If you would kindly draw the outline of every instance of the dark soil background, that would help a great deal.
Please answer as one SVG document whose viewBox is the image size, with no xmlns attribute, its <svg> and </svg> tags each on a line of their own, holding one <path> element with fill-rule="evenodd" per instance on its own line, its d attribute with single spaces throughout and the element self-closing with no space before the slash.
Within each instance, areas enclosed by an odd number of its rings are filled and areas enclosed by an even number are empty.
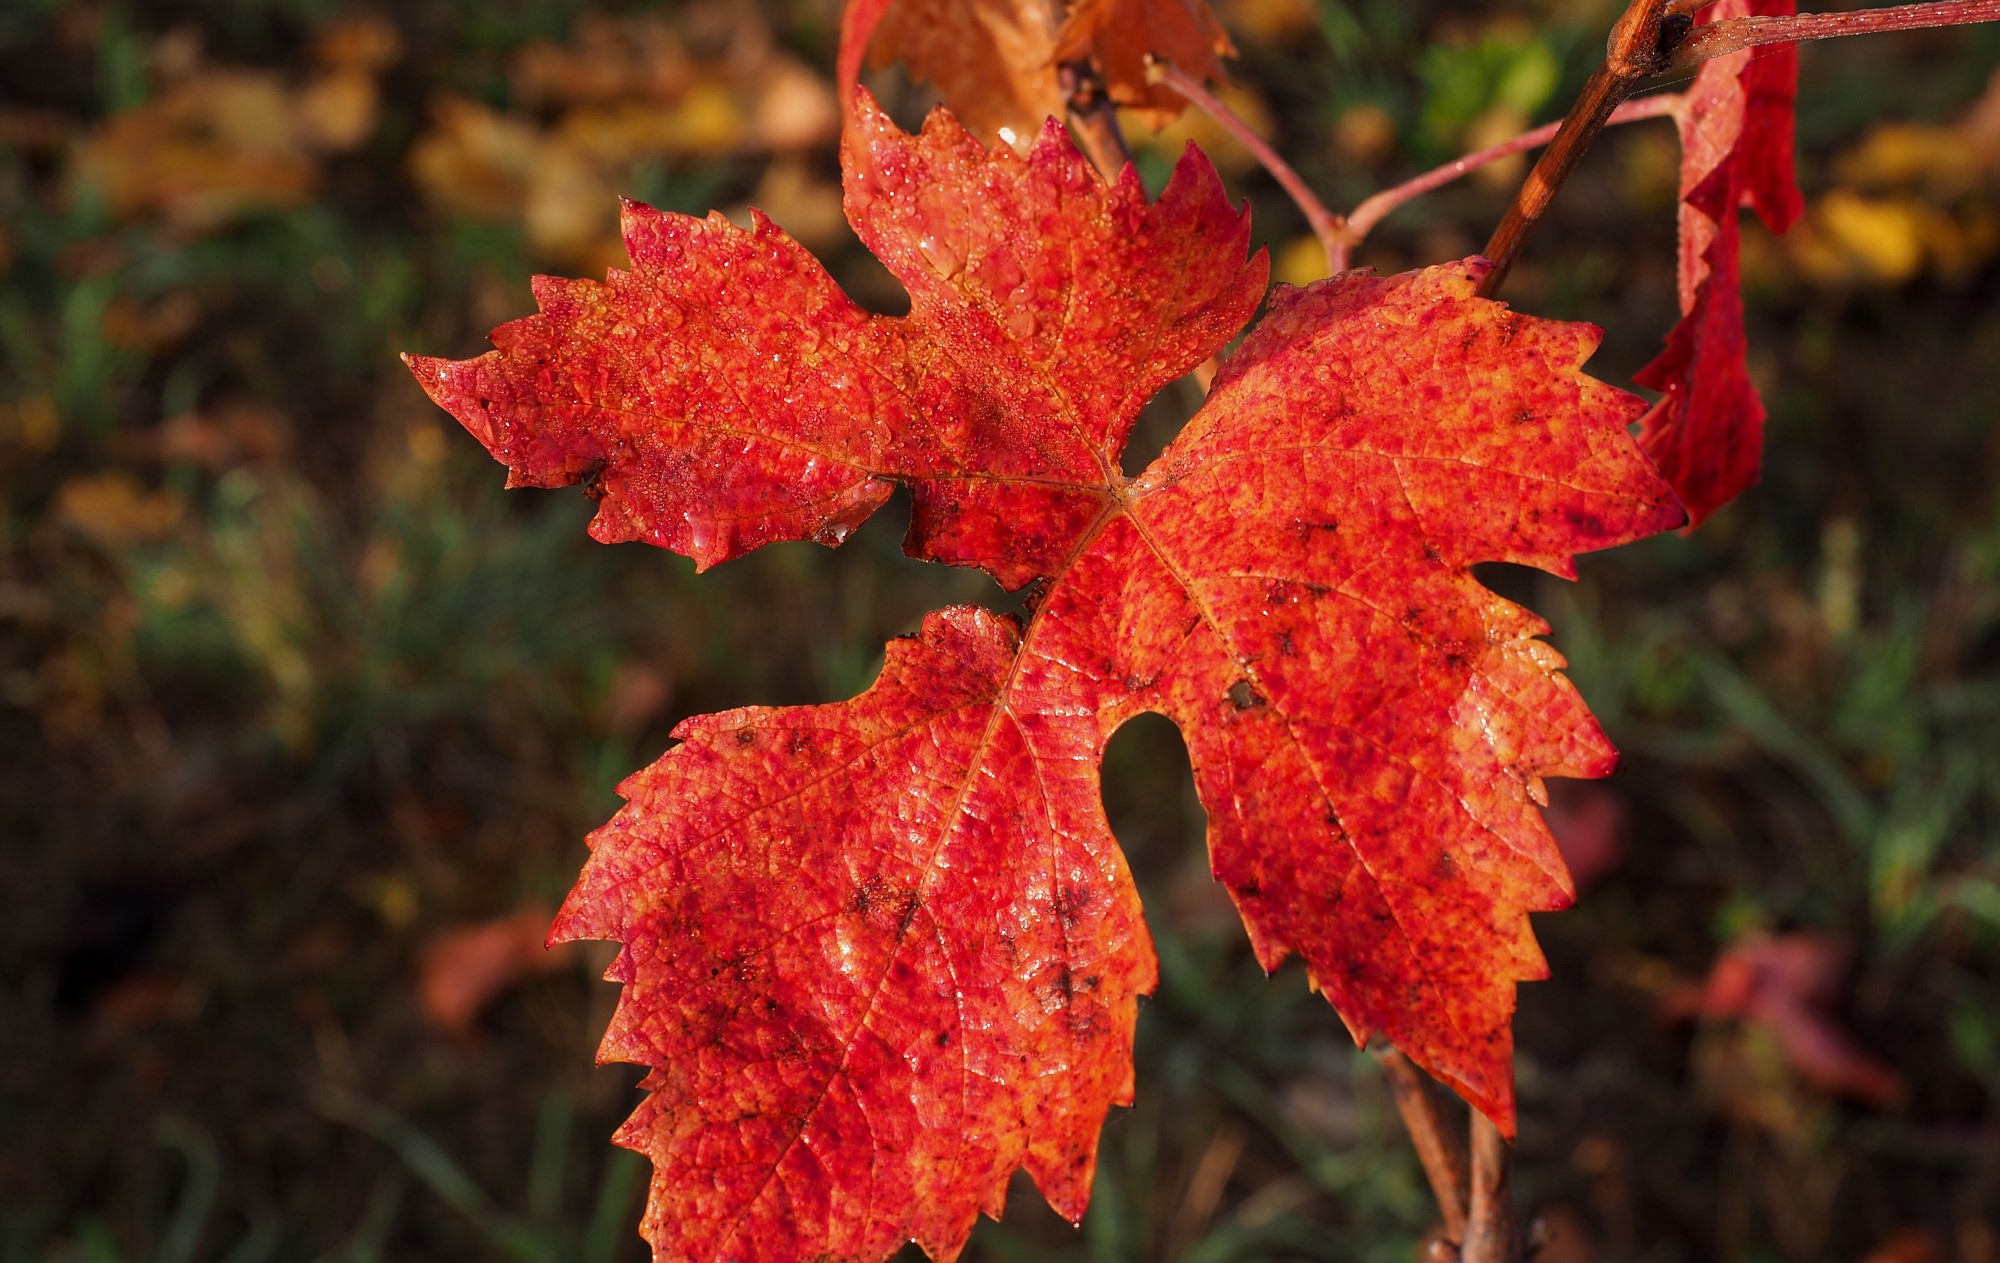
<svg viewBox="0 0 2000 1263">
<path fill-rule="evenodd" d="M 894 505 L 837 552 L 792 544 L 697 577 L 680 557 L 588 541 L 581 494 L 501 491 L 501 471 L 420 394 L 396 354 L 475 355 L 492 325 L 532 310 L 530 273 L 593 274 L 616 262 L 615 195 L 691 212 L 764 207 L 874 306 L 900 300 L 839 219 L 830 73 L 835 12 L 827 0 L 582 5 L 552 0 L 11 0 L 0 9 L 0 1257 L 77 1263 L 393 1259 L 637 1260 L 643 1164 L 606 1140 L 635 1100 L 636 1071 L 592 1064 L 615 989 L 596 980 L 609 949 L 545 957 L 536 944 L 621 776 L 657 756 L 678 717 L 732 706 L 845 698 L 873 678 L 883 642 L 941 603 L 1005 599 L 985 578 L 903 560 Z M 1800 129 L 1809 218 L 1783 240 L 1746 230 L 1754 370 L 1772 406 L 1765 483 L 1697 531 L 1586 559 L 1579 584 L 1498 569 L 1491 583 L 1548 616 L 1576 679 L 1628 759 L 1609 782 L 1557 786 L 1556 823 L 1585 889 L 1578 909 L 1539 921 L 1556 977 L 1521 993 L 1519 1196 L 1545 1218 L 1545 1260 L 1995 1262 L 2000 1248 L 2000 30 L 1845 40 L 1806 51 Z M 1378 1074 L 1293 966 L 1265 981 L 1201 857 L 1201 818 L 1177 735 L 1162 721 L 1121 734 L 1109 757 L 1106 802 L 1139 876 L 1164 975 L 1140 1022 L 1139 1104 L 1108 1123 L 1095 1202 L 1080 1234 L 1057 1222 L 1024 1182 L 1004 1224 L 981 1224 L 968 1259 L 1409 1260 L 1435 1213 Z M 1221 6 L 1242 50 L 1233 100 L 1336 206 L 1560 112 L 1589 69 L 1616 7 L 1605 0 L 1241 0 Z M 1672 324 L 1675 143 L 1659 122 L 1624 128 L 1596 148 L 1508 287 L 1512 303 L 1610 330 L 1594 371 L 1625 384 Z M 1519 166 L 1451 187 L 1397 213 L 1360 257 L 1385 271 L 1474 252 L 1503 208 Z M 1157 182 L 1190 132 L 1216 155 L 1286 277 L 1309 280 L 1317 263 L 1297 211 L 1210 125 L 1140 140 L 1141 170 Z M 1155 448 L 1196 398 L 1186 385 L 1158 405 Z"/>
</svg>

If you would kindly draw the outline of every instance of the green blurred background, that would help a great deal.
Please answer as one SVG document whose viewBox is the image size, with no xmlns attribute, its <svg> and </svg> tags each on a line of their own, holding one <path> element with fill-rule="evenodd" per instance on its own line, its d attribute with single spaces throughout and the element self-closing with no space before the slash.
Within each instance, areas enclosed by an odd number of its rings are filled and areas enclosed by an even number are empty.
<svg viewBox="0 0 2000 1263">
<path fill-rule="evenodd" d="M 902 300 L 841 222 L 832 141 L 832 0 L 660 4 L 472 0 L 11 0 L 0 9 L 0 1232 L 0 1258 L 112 1262 L 402 1259 L 637 1260 L 642 1163 L 607 1145 L 638 1075 L 591 1062 L 615 989 L 595 980 L 609 949 L 543 957 L 537 942 L 621 776 L 658 755 L 676 718 L 728 706 L 848 697 L 873 678 L 883 641 L 943 602 L 1004 600 L 983 577 L 903 560 L 892 509 L 838 551 L 782 545 L 697 579 L 680 557 L 589 542 L 580 494 L 501 491 L 501 470 L 422 398 L 396 353 L 476 354 L 490 326 L 531 310 L 530 273 L 591 274 L 617 262 L 615 195 L 691 212 L 764 207 L 874 307 Z M 1997 1260 L 2000 1245 L 2000 78 L 2000 30 L 1848 40 L 1807 50 L 1800 121 L 1809 218 L 1783 240 L 1747 229 L 1753 362 L 1773 412 L 1764 484 L 1700 530 L 1586 560 L 1579 585 L 1496 568 L 1490 582 L 1538 610 L 1628 760 L 1608 783 L 1558 786 L 1554 817 L 1586 891 L 1577 910 L 1538 922 L 1557 977 L 1522 990 L 1518 1193 L 1548 1224 L 1543 1260 Z M 1075 1234 L 1021 1184 L 1004 1225 L 981 1224 L 968 1257 L 983 1260 L 1408 1260 L 1434 1214 L 1379 1077 L 1292 966 L 1265 982 L 1206 872 L 1184 752 L 1164 721 L 1121 733 L 1108 758 L 1107 806 L 1139 876 L 1164 975 L 1140 1022 L 1139 1104 L 1109 1121 L 1092 1214 Z M 1615 13 L 1606 1 L 1236 0 L 1221 7 L 1242 51 L 1230 97 L 1336 206 L 1562 111 Z M 1624 384 L 1673 323 L 1675 141 L 1659 121 L 1622 129 L 1595 148 L 1508 287 L 1520 307 L 1608 327 L 1596 372 Z M 1360 260 L 1389 270 L 1472 253 L 1502 210 L 1518 165 L 1424 198 L 1380 228 Z M 1319 266 L 1298 214 L 1214 128 L 1191 121 L 1138 147 L 1156 182 L 1189 133 L 1212 149 L 1288 278 Z M 1178 387 L 1152 417 L 1154 448 L 1194 400 Z"/>
</svg>

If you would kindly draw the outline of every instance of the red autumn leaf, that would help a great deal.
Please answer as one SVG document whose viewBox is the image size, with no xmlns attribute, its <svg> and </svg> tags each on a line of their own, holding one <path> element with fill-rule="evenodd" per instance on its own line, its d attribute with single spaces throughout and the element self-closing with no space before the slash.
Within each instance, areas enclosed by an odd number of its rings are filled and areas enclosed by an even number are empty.
<svg viewBox="0 0 2000 1263">
<path fill-rule="evenodd" d="M 470 1035 L 484 1010 L 509 988 L 529 977 L 567 966 L 569 949 L 553 952 L 545 945 L 546 907 L 525 906 L 508 916 L 452 928 L 425 946 L 419 965 L 418 999 L 426 1016 L 446 1032 L 462 1037 Z"/>
<path fill-rule="evenodd" d="M 1666 393 L 1642 421 L 1640 441 L 1689 511 L 1691 527 L 1756 483 L 1761 463 L 1764 406 L 1749 376 L 1739 273 L 1739 207 L 1751 206 L 1771 229 L 1782 233 L 1803 209 L 1793 170 L 1794 105 L 1798 68 L 1795 44 L 1749 48 L 1703 64 L 1678 116 L 1682 145 L 1679 285 L 1682 317 L 1661 355 L 1637 375 L 1638 383 Z M 1720 0 L 1701 15 L 1706 23 L 1750 14 L 1789 15 L 1796 11 L 1794 0 Z"/>
<path fill-rule="evenodd" d="M 1896 1109 L 1905 1097 L 1905 1088 L 1897 1072 L 1861 1047 L 1833 1013 L 1847 956 L 1835 943 L 1813 934 L 1792 934 L 1775 937 L 1756 932 L 1737 941 L 1716 959 L 1704 983 L 1670 992 L 1663 1003 L 1664 1015 L 1671 1018 L 1740 1019 L 1768 1030 L 1799 1077 L 1819 1091 L 1850 1097 L 1879 1109 Z"/>
<path fill-rule="evenodd" d="M 959 606 L 891 645 L 880 681 L 851 702 L 689 719 L 662 760 L 630 779 L 554 932 L 624 943 L 611 975 L 626 987 L 601 1056 L 651 1065 L 650 1096 L 618 1138 L 656 1164 L 645 1230 L 659 1258 L 879 1260 L 909 1239 L 949 1260 L 1022 1166 L 1065 1217 L 1083 1214 L 1104 1114 L 1132 1096 L 1132 1024 L 1156 969 L 1131 880 L 1102 813 L 1097 769 L 1109 735 L 1141 711 L 1167 714 L 1185 734 L 1210 824 L 1209 850 L 1267 968 L 1296 952 L 1359 1040 L 1378 1030 L 1512 1130 L 1511 1019 L 1516 982 L 1544 974 L 1526 914 L 1567 904 L 1571 886 L 1538 809 L 1544 775 L 1601 776 L 1615 758 L 1529 613 L 1480 587 L 1469 567 L 1495 559 L 1571 574 L 1571 556 L 1677 525 L 1682 513 L 1625 431 L 1643 405 L 1581 373 L 1595 330 L 1524 317 L 1474 295 L 1483 261 L 1279 290 L 1183 435 L 1136 480 L 1120 474 L 1120 449 L 1149 395 L 1229 343 L 1264 294 L 1266 266 L 1208 164 L 1192 151 L 1151 205 L 1131 172 L 1107 189 L 1053 123 L 1025 158 L 987 150 L 943 113 L 909 137 L 858 93 L 844 152 L 849 215 L 861 237 L 912 294 L 907 318 L 862 313 L 782 231 L 627 208 L 632 270 L 604 282 L 538 281 L 542 312 L 495 331 L 496 350 L 472 361 L 410 360 L 424 386 L 528 486 L 584 481 L 601 500 L 593 534 L 668 544 L 707 565 L 779 538 L 837 540 L 904 482 L 913 491 L 912 555 L 984 567 L 1008 585 L 1038 584 L 1027 623 Z"/>
</svg>

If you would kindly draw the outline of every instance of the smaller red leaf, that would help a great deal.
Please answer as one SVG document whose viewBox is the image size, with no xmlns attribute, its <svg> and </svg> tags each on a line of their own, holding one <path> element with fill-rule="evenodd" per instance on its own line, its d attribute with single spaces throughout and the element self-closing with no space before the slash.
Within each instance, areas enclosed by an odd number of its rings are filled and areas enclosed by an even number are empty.
<svg viewBox="0 0 2000 1263">
<path fill-rule="evenodd" d="M 1641 422 L 1640 441 L 1689 511 L 1691 527 L 1755 483 L 1760 470 L 1765 409 L 1748 372 L 1739 265 L 1739 207 L 1752 206 L 1773 231 L 1785 231 L 1801 212 L 1802 202 L 1793 173 L 1794 104 L 1797 75 L 1797 49 L 1787 45 L 1746 50 L 1704 63 L 1679 115 L 1683 152 L 1680 219 L 1680 298 L 1683 317 L 1660 356 L 1637 375 L 1638 383 L 1666 393 Z M 1722 0 L 1703 14 L 1708 22 L 1750 14 L 1785 15 L 1795 12 L 1794 0 Z"/>
<path fill-rule="evenodd" d="M 544 943 L 548 918 L 546 906 L 528 905 L 507 916 L 451 929 L 430 943 L 423 951 L 419 967 L 418 999 L 426 1016 L 445 1031 L 460 1038 L 471 1035 L 480 1016 L 506 990 L 527 978 L 567 966 L 573 949 L 552 952 Z"/>
<path fill-rule="evenodd" d="M 1907 1092 L 1895 1070 L 1861 1047 L 1832 1012 L 1847 958 L 1835 943 L 1813 934 L 1767 935 L 1753 933 L 1735 942 L 1714 963 L 1706 982 L 1669 994 L 1663 1006 L 1666 1017 L 1711 1020 L 1739 1019 L 1766 1030 L 1776 1041 L 1787 1062 L 1803 1081 L 1821 1092 L 1848 1097 L 1879 1109 L 1897 1109 Z"/>
</svg>

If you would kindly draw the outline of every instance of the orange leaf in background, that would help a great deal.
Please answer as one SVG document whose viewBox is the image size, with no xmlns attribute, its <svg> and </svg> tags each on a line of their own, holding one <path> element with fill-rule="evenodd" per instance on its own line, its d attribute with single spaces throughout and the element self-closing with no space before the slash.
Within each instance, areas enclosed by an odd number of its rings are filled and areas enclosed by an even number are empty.
<svg viewBox="0 0 2000 1263">
<path fill-rule="evenodd" d="M 544 944 L 548 919 L 545 907 L 527 906 L 503 918 L 461 926 L 439 936 L 424 949 L 419 964 L 418 1000 L 426 1016 L 446 1032 L 461 1037 L 471 1034 L 481 1013 L 506 990 L 529 977 L 567 967 L 572 950 L 552 950 Z"/>
<path fill-rule="evenodd" d="M 1640 441 L 1688 509 L 1692 527 L 1756 482 L 1761 464 L 1765 409 L 1749 376 L 1740 281 L 1739 207 L 1751 206 L 1774 231 L 1783 232 L 1801 213 L 1803 202 L 1794 178 L 1794 107 L 1798 67 L 1796 46 L 1788 44 L 1742 50 L 1703 64 L 1678 116 L 1682 145 L 1679 278 L 1682 320 L 1670 335 L 1664 352 L 1635 377 L 1639 383 L 1666 393 L 1642 421 Z M 1723 0 L 1704 11 L 1700 20 L 1712 21 L 1752 14 L 1789 15 L 1796 11 L 1794 0 Z"/>
<path fill-rule="evenodd" d="M 1149 125 L 1161 126 L 1181 113 L 1186 103 L 1176 92 L 1146 82 L 1146 56 L 1168 58 L 1189 74 L 1208 81 L 1223 77 L 1218 57 L 1235 55 L 1228 35 L 1204 0 L 1079 0 L 1063 18 L 1051 0 L 854 0 L 845 11 L 840 81 L 844 92 L 856 83 L 864 48 L 875 66 L 901 61 L 915 78 L 931 82 L 950 109 L 981 139 L 999 138 L 1021 147 L 1038 134 L 1046 117 L 1063 118 L 1067 107 L 1058 66 L 1083 59 L 1094 63 L 1115 103 L 1147 112 Z"/>
<path fill-rule="evenodd" d="M 985 141 L 998 137 L 1010 144 L 1023 144 L 1038 135 L 1044 118 L 1063 118 L 1066 108 L 1055 60 L 1056 36 L 1052 6 L 1045 0 L 894 0 L 875 33 L 868 62 L 877 67 L 900 61 L 914 78 L 929 82 L 966 126 Z"/>
<path fill-rule="evenodd" d="M 629 804 L 600 830 L 554 936 L 618 940 L 621 1001 L 600 1055 L 650 1065 L 649 1098 L 618 1135 L 656 1167 L 645 1229 L 659 1259 L 883 1260 L 909 1239 L 948 1261 L 1024 1167 L 1062 1215 L 1082 1216 L 1106 1110 L 1131 1098 L 1135 1004 L 1157 975 L 1131 878 L 1103 815 L 1097 769 L 1111 733 L 1143 711 L 1169 715 L 1184 733 L 1209 821 L 1209 851 L 1267 969 L 1296 952 L 1360 1041 L 1380 1031 L 1512 1131 L 1511 1022 L 1516 982 L 1545 974 L 1526 914 L 1567 905 L 1571 887 L 1540 811 L 1544 776 L 1602 776 L 1616 759 L 1530 614 L 1479 586 L 1470 567 L 1498 559 L 1571 575 L 1572 556 L 1678 525 L 1683 514 L 1626 432 L 1643 405 L 1581 373 L 1596 331 L 1522 316 L 1476 295 L 1479 259 L 1380 280 L 1360 271 L 1275 296 L 1181 437 L 1136 480 L 1119 470 L 1130 427 L 1152 394 L 1229 343 L 1264 295 L 1266 265 L 1208 163 L 1192 151 L 1150 205 L 1132 171 L 1107 188 L 1054 123 L 1025 156 L 986 149 L 944 112 L 911 137 L 857 91 L 844 151 L 848 213 L 860 237 L 911 293 L 907 318 L 863 313 L 783 231 L 626 208 L 631 269 L 598 282 L 537 279 L 541 313 L 495 330 L 496 350 L 474 360 L 409 359 L 423 387 L 510 468 L 510 485 L 585 484 L 598 502 L 597 539 L 648 539 L 711 565 L 777 539 L 840 540 L 903 483 L 912 491 L 911 555 L 983 567 L 1008 586 L 1034 585 L 1027 622 L 956 606 L 890 646 L 880 680 L 859 698 L 823 706 L 741 710 L 684 721 L 675 748 L 620 787 Z"/>
<path fill-rule="evenodd" d="M 1115 103 L 1150 113 L 1153 126 L 1159 126 L 1181 113 L 1187 102 L 1176 92 L 1147 82 L 1147 57 L 1163 58 L 1197 80 L 1214 81 L 1224 77 L 1220 59 L 1237 53 L 1223 27 L 1205 0 L 1074 0 L 1058 36 L 1055 57 L 1059 63 L 1088 58 L 1095 62 Z"/>
<path fill-rule="evenodd" d="M 101 199 L 117 219 L 152 219 L 179 233 L 207 232 L 252 211 L 293 208 L 316 195 L 326 156 L 358 148 L 374 133 L 379 113 L 378 76 L 401 52 L 394 28 L 374 19 L 334 22 L 321 30 L 315 42 L 316 73 L 298 84 L 266 71 L 202 66 L 199 47 L 182 32 L 162 36 L 154 45 L 155 61 L 174 67 L 156 97 L 108 119 L 74 149 L 71 182 Z"/>
<path fill-rule="evenodd" d="M 537 257 L 585 268 L 624 261 L 617 239 L 616 189 L 644 164 L 745 152 L 788 154 L 830 142 L 838 133 L 839 109 L 828 82 L 778 45 L 767 23 L 741 7 L 726 13 L 713 8 L 687 10 L 673 23 L 651 16 L 581 18 L 569 43 L 531 43 L 514 59 L 510 79 L 518 100 L 557 111 L 551 122 L 526 111 L 499 111 L 474 101 L 443 96 L 431 104 L 431 126 L 412 144 L 409 161 L 412 178 L 429 203 L 457 217 L 520 222 Z M 682 28 L 707 22 L 729 32 L 718 56 L 688 46 Z"/>
</svg>

